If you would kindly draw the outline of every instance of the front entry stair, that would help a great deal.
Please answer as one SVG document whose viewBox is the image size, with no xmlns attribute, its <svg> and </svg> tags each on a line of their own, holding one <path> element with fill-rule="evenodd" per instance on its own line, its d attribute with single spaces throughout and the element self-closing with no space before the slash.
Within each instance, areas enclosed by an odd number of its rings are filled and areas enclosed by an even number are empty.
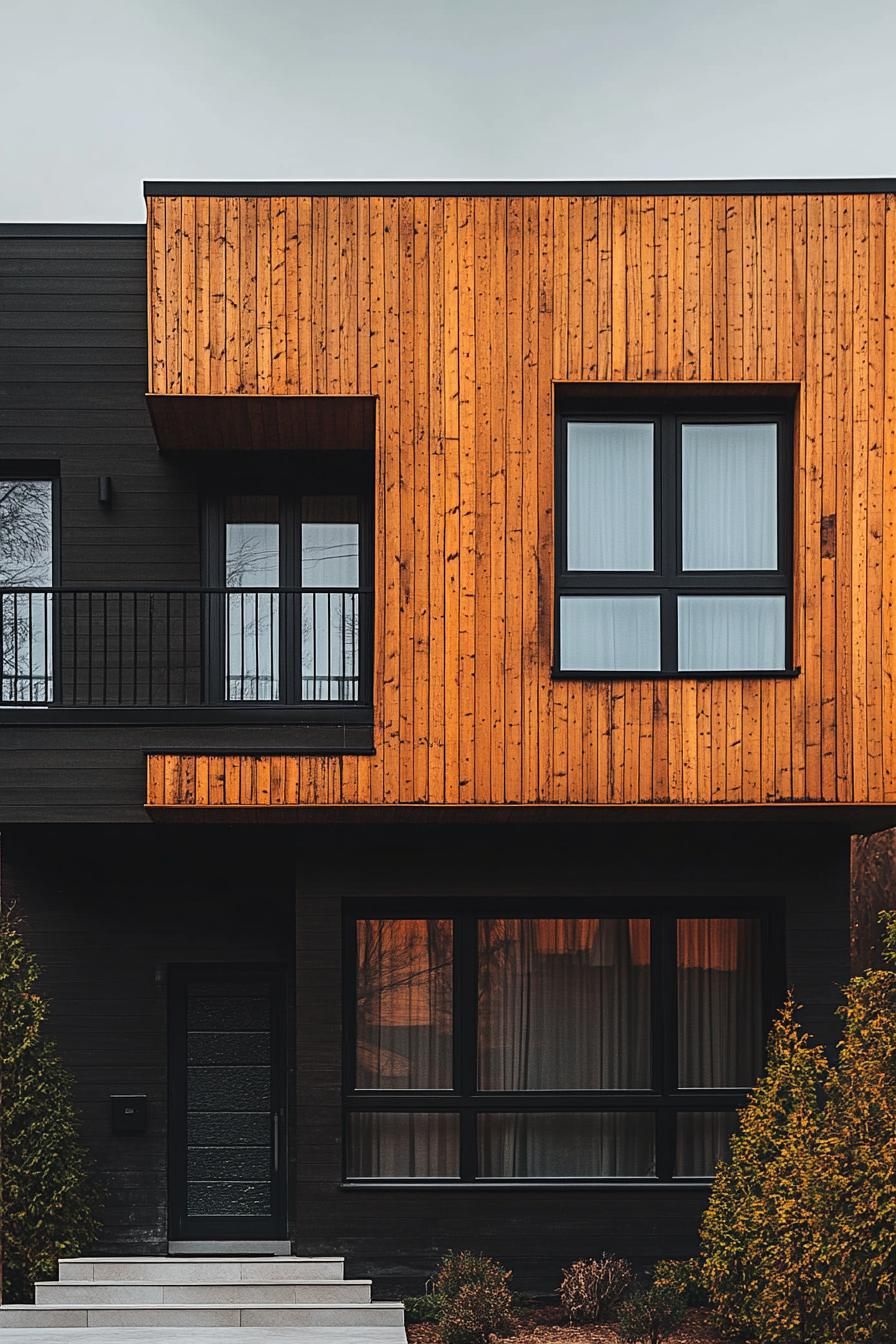
<svg viewBox="0 0 896 1344">
<path fill-rule="evenodd" d="M 0 1306 L 0 1329 L 72 1331 L 74 1341 L 78 1330 L 148 1328 L 159 1327 L 178 1330 L 247 1328 L 303 1330 L 325 1330 L 328 1339 L 333 1328 L 357 1338 L 376 1328 L 376 1344 L 405 1344 L 403 1304 L 372 1301 L 370 1280 L 345 1280 L 343 1259 L 282 1256 L 232 1257 L 199 1256 L 106 1259 L 90 1258 L 59 1261 L 59 1280 L 35 1285 L 35 1304 Z M 297 1334 L 299 1344 L 311 1335 Z"/>
</svg>

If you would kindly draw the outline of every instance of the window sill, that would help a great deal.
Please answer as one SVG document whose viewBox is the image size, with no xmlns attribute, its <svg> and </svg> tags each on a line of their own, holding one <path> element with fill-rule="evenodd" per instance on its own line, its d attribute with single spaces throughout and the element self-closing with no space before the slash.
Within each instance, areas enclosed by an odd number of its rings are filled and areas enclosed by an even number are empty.
<svg viewBox="0 0 896 1344">
<path fill-rule="evenodd" d="M 579 1190 L 586 1191 L 609 1190 L 663 1191 L 677 1189 L 708 1190 L 712 1184 L 712 1177 L 690 1178 L 683 1177 L 667 1181 L 645 1178 L 597 1178 L 590 1180 L 574 1178 L 567 1179 L 510 1178 L 503 1180 L 488 1179 L 472 1181 L 419 1179 L 355 1179 L 342 1181 L 339 1188 L 344 1190 L 401 1191 L 418 1191 L 430 1193 L 434 1191 L 469 1192 L 493 1191 L 518 1192 L 522 1190 Z"/>
<path fill-rule="evenodd" d="M 652 670 L 630 671 L 570 670 L 553 667 L 551 673 L 552 679 L 568 681 L 685 681 L 689 680 L 704 681 L 793 680 L 801 675 L 801 667 L 784 669 L 749 671 L 742 670 L 728 671 L 682 671 L 674 670 L 662 671 Z"/>
</svg>

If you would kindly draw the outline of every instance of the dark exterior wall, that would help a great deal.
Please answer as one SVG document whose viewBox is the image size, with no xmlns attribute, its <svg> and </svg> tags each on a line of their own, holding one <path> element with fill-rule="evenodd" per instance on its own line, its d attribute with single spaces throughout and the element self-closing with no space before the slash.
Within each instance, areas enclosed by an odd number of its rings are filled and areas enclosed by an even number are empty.
<svg viewBox="0 0 896 1344">
<path fill-rule="evenodd" d="M 562 1265 L 607 1248 L 640 1260 L 693 1254 L 706 1191 L 690 1189 L 528 1188 L 381 1189 L 342 1186 L 341 1088 L 342 991 L 341 936 L 345 901 L 381 893 L 419 896 L 421 911 L 434 895 L 465 896 L 477 910 L 493 895 L 543 896 L 548 912 L 555 895 L 663 894 L 670 907 L 697 894 L 716 898 L 722 914 L 727 900 L 743 896 L 758 909 L 778 912 L 782 939 L 779 987 L 793 986 L 807 1027 L 829 1046 L 836 1038 L 836 986 L 848 976 L 848 836 L 814 827 L 747 823 L 599 826 L 589 827 L 482 827 L 476 830 L 390 828 L 380 832 L 342 831 L 306 849 L 298 870 L 296 987 L 298 1164 L 296 1194 L 296 1239 L 303 1253 L 344 1252 L 354 1272 L 374 1275 L 386 1295 L 405 1284 L 421 1284 L 448 1247 L 471 1246 L 497 1256 L 513 1269 L 518 1286 L 556 1287 Z"/>
<path fill-rule="evenodd" d="M 60 472 L 61 532 L 58 544 L 62 585 L 87 587 L 184 586 L 200 583 L 198 479 L 203 469 L 160 455 L 145 405 L 147 348 L 145 227 L 141 226 L 6 226 L 0 226 L 0 478 L 4 463 L 57 463 Z M 283 729 L 161 727 L 148 715 L 131 726 L 96 723 L 75 727 L 41 727 L 39 709 L 24 723 L 0 723 L 0 822 L 144 821 L 145 750 L 244 748 L 288 749 L 294 739 Z M 98 476 L 112 477 L 113 495 L 108 507 L 98 503 Z"/>
<path fill-rule="evenodd" d="M 827 828 L 711 822 L 699 825 L 494 826 L 110 827 L 7 827 L 3 834 L 3 901 L 15 903 L 43 968 L 41 988 L 51 1002 L 50 1028 L 75 1079 L 77 1103 L 104 1196 L 103 1252 L 164 1250 L 166 1231 L 166 966 L 177 961 L 285 961 L 296 948 L 292 1156 L 292 1226 L 297 1252 L 345 1254 L 351 1273 L 374 1275 L 381 1296 L 426 1278 L 446 1247 L 476 1246 L 508 1262 L 520 1286 L 555 1287 L 561 1264 L 607 1247 L 641 1260 L 692 1252 L 705 1192 L 698 1189 L 379 1189 L 342 1186 L 343 908 L 349 899 L 384 893 L 419 896 L 421 909 L 438 896 L 465 897 L 478 909 L 495 893 L 544 897 L 547 910 L 555 896 L 650 892 L 674 905 L 691 894 L 713 895 L 721 913 L 729 896 L 778 912 L 787 961 L 779 982 L 794 985 L 807 1025 L 829 1044 L 835 1037 L 836 987 L 848 974 L 848 838 Z M 107 1097 L 117 1091 L 147 1093 L 151 1126 L 146 1137 L 111 1137 Z"/>
<path fill-rule="evenodd" d="M 148 828 L 67 826 L 62 828 L 5 828 L 2 838 L 2 894 L 5 908 L 13 903 L 42 969 L 39 990 L 51 1002 L 48 1026 L 75 1081 L 75 1096 L 101 1194 L 101 1253 L 164 1253 L 167 1236 L 167 967 L 174 962 L 290 962 L 293 927 L 292 866 L 279 831 L 249 845 L 247 833 L 218 828 L 165 830 Z M 149 1126 L 145 1136 L 111 1136 L 108 1096 L 121 1093 L 145 1093 L 149 1100 Z"/>
</svg>

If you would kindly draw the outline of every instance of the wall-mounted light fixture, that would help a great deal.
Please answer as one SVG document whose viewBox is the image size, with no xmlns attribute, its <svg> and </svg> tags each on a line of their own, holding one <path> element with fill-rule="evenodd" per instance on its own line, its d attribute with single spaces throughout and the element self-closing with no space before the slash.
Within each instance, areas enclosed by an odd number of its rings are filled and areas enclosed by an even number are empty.
<svg viewBox="0 0 896 1344">
<path fill-rule="evenodd" d="M 112 478 L 106 474 L 98 478 L 98 500 L 101 505 L 107 505 L 111 503 L 112 491 Z"/>
</svg>

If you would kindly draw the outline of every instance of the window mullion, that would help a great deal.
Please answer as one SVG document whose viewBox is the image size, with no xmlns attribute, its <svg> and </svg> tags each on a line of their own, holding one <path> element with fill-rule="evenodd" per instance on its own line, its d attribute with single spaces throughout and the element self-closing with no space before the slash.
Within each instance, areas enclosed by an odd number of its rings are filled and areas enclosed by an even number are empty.
<svg viewBox="0 0 896 1344">
<path fill-rule="evenodd" d="M 474 916 L 463 916 L 455 919 L 454 1031 L 455 1091 L 464 1097 L 470 1097 L 476 1090 L 477 1083 L 476 1020 L 477 996 L 477 923 Z M 463 1107 L 460 1114 L 460 1154 L 459 1173 L 461 1180 L 470 1181 L 476 1178 L 477 1162 L 476 1112 L 470 1107 Z"/>
</svg>

